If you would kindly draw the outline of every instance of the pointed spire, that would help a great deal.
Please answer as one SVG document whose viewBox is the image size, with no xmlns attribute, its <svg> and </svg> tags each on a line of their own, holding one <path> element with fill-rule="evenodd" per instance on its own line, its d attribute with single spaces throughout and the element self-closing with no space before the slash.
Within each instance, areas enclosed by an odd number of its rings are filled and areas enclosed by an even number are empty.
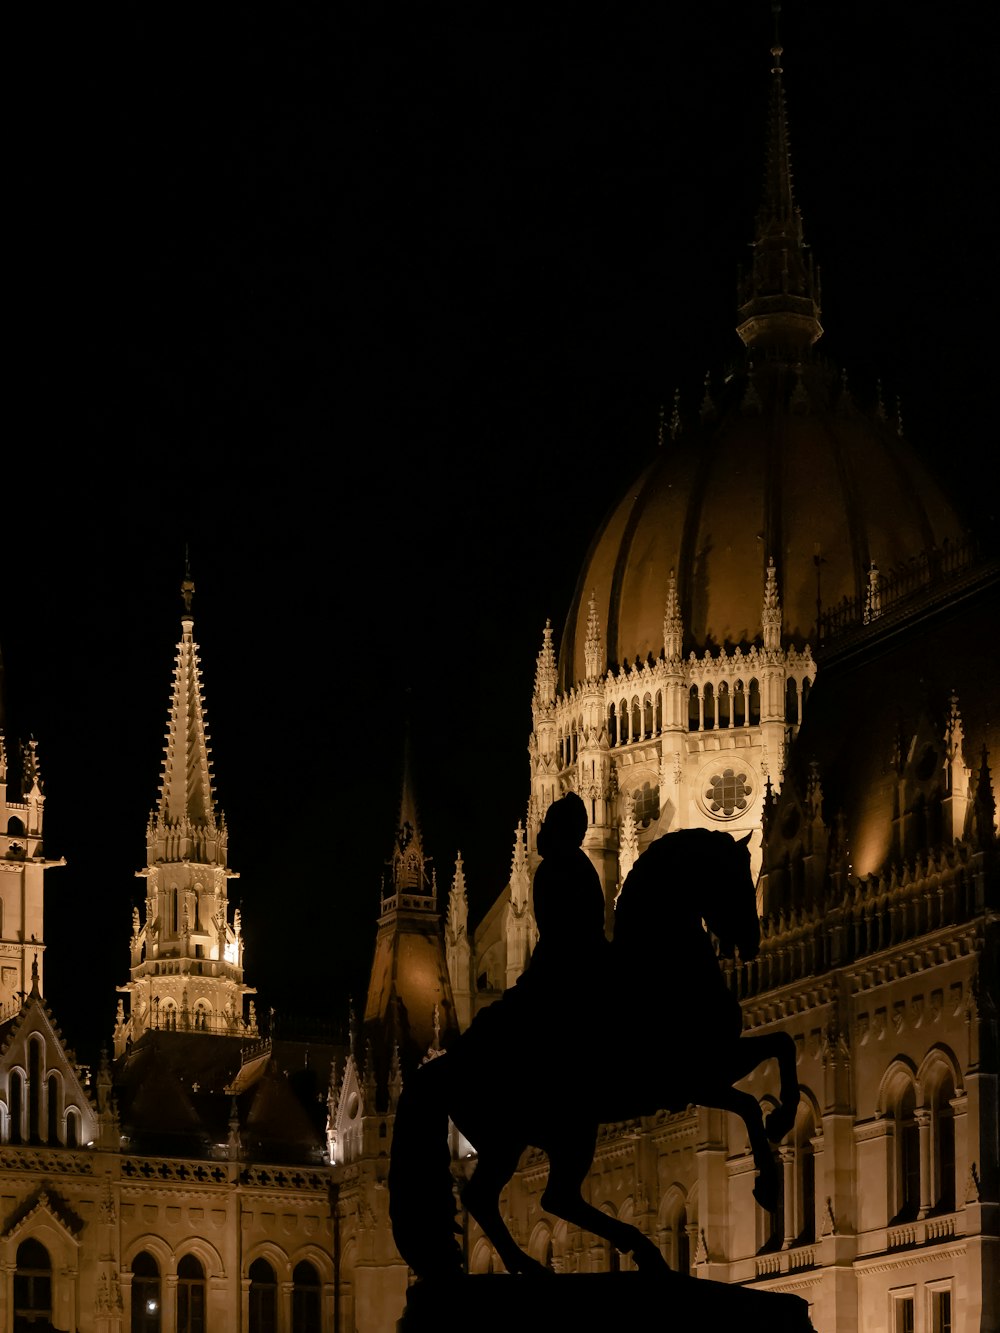
<svg viewBox="0 0 1000 1333">
<path fill-rule="evenodd" d="M 467 932 L 468 916 L 468 903 L 462 856 L 460 850 L 457 855 L 454 875 L 450 889 L 446 923 L 450 939 L 458 939 Z"/>
<path fill-rule="evenodd" d="M 593 682 L 603 675 L 605 665 L 605 659 L 602 647 L 600 624 L 596 604 L 596 593 L 592 592 L 589 601 L 587 628 L 585 644 L 585 665 L 586 679 Z"/>
<path fill-rule="evenodd" d="M 881 604 L 880 575 L 876 562 L 872 559 L 867 577 L 867 586 L 865 594 L 865 606 L 862 620 L 867 624 L 881 616 Z"/>
<path fill-rule="evenodd" d="M 801 353 L 821 337 L 818 276 L 804 240 L 800 213 L 794 201 L 787 115 L 782 78 L 783 49 L 776 40 L 771 49 L 772 60 L 768 134 L 763 194 L 757 216 L 751 270 L 740 285 L 737 332 L 746 346 Z"/>
<path fill-rule="evenodd" d="M 193 638 L 193 619 L 190 609 L 194 586 L 187 570 L 182 589 L 185 610 L 182 616 L 182 633 L 176 651 L 158 807 L 155 822 L 162 827 L 178 829 L 186 825 L 197 831 L 216 831 L 216 816 L 208 731 L 202 685 L 198 647 Z M 196 859 L 209 859 L 200 854 Z"/>
<path fill-rule="evenodd" d="M 399 1043 L 395 1042 L 393 1047 L 387 1087 L 390 1113 L 395 1113 L 403 1088 L 403 1077 Z"/>
<path fill-rule="evenodd" d="M 391 865 L 393 890 L 397 893 L 429 892 L 431 885 L 426 871 L 427 859 L 424 855 L 422 839 L 418 818 L 411 772 L 410 742 L 408 730 L 404 748 L 404 764 L 399 817 Z"/>
<path fill-rule="evenodd" d="M 767 653 L 780 651 L 781 637 L 782 615 L 777 583 L 777 571 L 772 555 L 767 566 L 762 614 L 762 632 L 764 649 Z"/>
<path fill-rule="evenodd" d="M 554 702 L 555 698 L 557 678 L 557 665 L 553 642 L 553 633 L 551 620 L 547 618 L 543 634 L 543 642 L 536 662 L 535 685 L 535 702 L 542 705 Z"/>
<path fill-rule="evenodd" d="M 619 893 L 639 854 L 637 831 L 634 815 L 633 803 L 631 799 L 626 801 L 625 808 L 619 832 Z"/>
<path fill-rule="evenodd" d="M 36 741 L 33 737 L 21 745 L 22 774 L 21 783 L 21 791 L 22 799 L 27 800 L 33 795 L 40 797 L 45 789 L 42 780 Z"/>
<path fill-rule="evenodd" d="M 675 570 L 671 568 L 668 584 L 663 630 L 665 658 L 669 662 L 679 662 L 682 656 L 683 634 L 683 626 L 677 593 L 677 583 Z"/>
<path fill-rule="evenodd" d="M 512 907 L 516 915 L 522 915 L 530 899 L 530 874 L 525 830 L 523 822 L 519 820 L 516 829 L 512 857 L 510 884 L 510 895 Z"/>
</svg>

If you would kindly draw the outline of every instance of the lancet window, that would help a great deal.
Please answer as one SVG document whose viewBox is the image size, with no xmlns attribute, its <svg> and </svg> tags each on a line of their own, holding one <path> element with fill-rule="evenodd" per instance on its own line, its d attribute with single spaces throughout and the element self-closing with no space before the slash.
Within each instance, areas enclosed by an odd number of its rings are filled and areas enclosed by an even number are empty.
<svg viewBox="0 0 1000 1333">
<path fill-rule="evenodd" d="M 131 1333 L 161 1333 L 161 1284 L 159 1267 L 154 1257 L 146 1251 L 142 1251 L 132 1260 L 131 1309 Z"/>
<path fill-rule="evenodd" d="M 915 1220 L 920 1207 L 920 1134 L 917 1115 L 915 1084 L 907 1080 L 898 1087 L 892 1110 L 894 1136 L 890 1209 L 892 1222 L 898 1223 Z"/>
<path fill-rule="evenodd" d="M 194 1255 L 189 1254 L 182 1257 L 178 1264 L 177 1309 L 177 1333 L 205 1333 L 206 1327 L 205 1275 L 202 1265 Z"/>
<path fill-rule="evenodd" d="M 249 1333 L 277 1333 L 277 1282 L 274 1270 L 265 1259 L 259 1258 L 250 1265 L 249 1272 L 250 1283 L 249 1294 Z"/>
<path fill-rule="evenodd" d="M 318 1274 L 315 1268 L 310 1262 L 303 1260 L 293 1269 L 292 1316 L 292 1326 L 296 1333 L 320 1333 L 321 1325 L 321 1291 Z"/>
<path fill-rule="evenodd" d="M 37 1239 L 29 1237 L 18 1246 L 14 1276 L 13 1325 L 15 1329 L 28 1328 L 48 1322 L 51 1327 L 52 1307 L 52 1262 L 46 1247 Z"/>
</svg>

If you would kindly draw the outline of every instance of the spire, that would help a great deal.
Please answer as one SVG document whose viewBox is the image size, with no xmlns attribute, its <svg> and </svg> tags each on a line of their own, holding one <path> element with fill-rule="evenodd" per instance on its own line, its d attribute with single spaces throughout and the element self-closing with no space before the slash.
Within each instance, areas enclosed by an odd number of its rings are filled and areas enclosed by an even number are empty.
<svg viewBox="0 0 1000 1333">
<path fill-rule="evenodd" d="M 410 740 L 407 732 L 404 753 L 404 766 L 399 817 L 391 865 L 392 873 L 392 888 L 395 893 L 420 893 L 429 891 L 429 882 L 426 870 L 427 859 L 424 855 L 411 773 Z"/>
<path fill-rule="evenodd" d="M 28 800 L 33 796 L 40 797 L 44 791 L 37 749 L 37 742 L 32 736 L 27 742 L 22 744 L 21 749 L 22 768 L 21 787 L 22 799 Z"/>
<path fill-rule="evenodd" d="M 782 615 L 778 592 L 776 566 L 771 555 L 767 569 L 762 614 L 762 635 L 765 652 L 771 653 L 780 651 Z"/>
<path fill-rule="evenodd" d="M 181 639 L 177 644 L 158 809 L 158 821 L 161 825 L 177 827 L 190 824 L 196 830 L 216 830 L 216 819 L 206 712 L 202 690 L 199 652 L 193 637 L 193 618 L 190 610 L 194 588 L 187 566 L 180 591 L 184 604 Z"/>
<path fill-rule="evenodd" d="M 462 856 L 460 850 L 457 855 L 453 880 L 450 889 L 447 916 L 447 926 L 449 939 L 458 939 L 466 933 L 468 918 L 468 903 Z"/>
<path fill-rule="evenodd" d="M 589 603 L 587 629 L 585 644 L 585 664 L 586 680 L 591 681 L 596 680 L 603 674 L 604 666 L 599 619 L 597 613 L 595 593 L 592 591 Z"/>
<path fill-rule="evenodd" d="M 535 698 L 537 703 L 546 704 L 554 702 L 557 678 L 557 665 L 553 642 L 553 633 L 551 620 L 547 619 L 543 634 L 543 643 L 536 662 L 535 685 Z"/>
<path fill-rule="evenodd" d="M 681 618 L 677 593 L 677 584 L 675 571 L 671 569 L 668 585 L 663 627 L 665 657 L 668 662 L 679 662 L 682 654 L 683 632 L 683 623 Z"/>
<path fill-rule="evenodd" d="M 751 268 L 739 285 L 737 333 L 748 348 L 774 349 L 785 352 L 801 353 L 821 337 L 819 284 L 803 234 L 801 215 L 794 201 L 786 106 L 782 78 L 782 49 L 777 40 L 777 16 L 781 5 L 774 3 L 776 38 L 771 50 L 772 60 L 768 134 L 763 195 L 757 216 Z"/>
</svg>

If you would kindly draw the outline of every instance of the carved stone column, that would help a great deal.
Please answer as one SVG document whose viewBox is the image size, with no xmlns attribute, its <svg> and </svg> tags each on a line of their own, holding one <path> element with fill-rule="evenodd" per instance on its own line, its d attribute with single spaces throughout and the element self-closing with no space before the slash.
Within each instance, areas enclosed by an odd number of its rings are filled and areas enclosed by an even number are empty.
<svg viewBox="0 0 1000 1333">
<path fill-rule="evenodd" d="M 914 1110 L 914 1118 L 918 1126 L 920 1167 L 920 1202 L 918 1218 L 925 1218 L 932 1208 L 931 1179 L 932 1146 L 931 1141 L 931 1110 L 927 1107 L 919 1107 Z"/>
</svg>

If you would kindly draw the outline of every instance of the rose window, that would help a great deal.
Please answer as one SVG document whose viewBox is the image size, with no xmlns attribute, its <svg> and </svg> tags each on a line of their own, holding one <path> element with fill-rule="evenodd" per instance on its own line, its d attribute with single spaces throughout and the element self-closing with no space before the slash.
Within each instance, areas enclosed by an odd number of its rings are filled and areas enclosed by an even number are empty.
<svg viewBox="0 0 1000 1333">
<path fill-rule="evenodd" d="M 720 773 L 714 774 L 710 777 L 708 786 L 704 794 L 706 805 L 711 813 L 728 817 L 746 809 L 752 790 L 748 782 L 746 772 L 737 772 L 731 768 L 726 768 Z"/>
</svg>

